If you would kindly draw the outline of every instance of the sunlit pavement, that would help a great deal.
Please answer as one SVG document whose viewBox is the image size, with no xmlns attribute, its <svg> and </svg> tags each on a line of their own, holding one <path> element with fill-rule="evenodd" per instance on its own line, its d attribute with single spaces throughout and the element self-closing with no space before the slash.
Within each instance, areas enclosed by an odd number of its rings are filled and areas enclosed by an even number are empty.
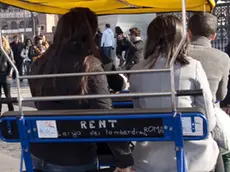
<svg viewBox="0 0 230 172">
<path fill-rule="evenodd" d="M 21 152 L 20 148 L 20 144 L 16 143 L 6 143 L 2 141 L 0 141 L 0 172 L 19 172 L 20 162 L 20 154 Z M 21 93 L 23 97 L 31 97 L 31 94 L 28 86 L 28 82 L 25 80 L 20 84 L 21 88 Z M 17 97 L 17 91 L 16 82 L 14 81 L 12 81 L 11 93 L 12 97 Z M 35 110 L 34 105 L 33 103 L 23 103 L 23 110 L 27 110 L 25 111 L 31 110 Z M 7 105 L 4 104 L 2 110 L 2 112 L 8 111 L 8 109 Z M 18 105 L 16 104 L 14 106 L 16 112 L 18 109 Z M 4 93 L 2 92 L 3 97 L 4 97 Z"/>
</svg>

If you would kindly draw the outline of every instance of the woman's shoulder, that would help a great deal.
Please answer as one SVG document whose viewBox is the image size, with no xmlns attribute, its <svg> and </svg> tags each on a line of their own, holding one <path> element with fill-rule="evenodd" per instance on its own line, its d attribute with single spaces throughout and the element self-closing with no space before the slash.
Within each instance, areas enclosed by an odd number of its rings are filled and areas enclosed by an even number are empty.
<svg viewBox="0 0 230 172">
<path fill-rule="evenodd" d="M 99 72 L 104 71 L 102 65 L 101 61 L 97 58 L 93 56 L 89 56 L 87 57 L 89 61 L 90 72 Z"/>
<path fill-rule="evenodd" d="M 189 64 L 183 66 L 183 68 L 191 68 L 195 69 L 199 67 L 201 65 L 200 61 L 197 60 L 189 56 L 187 56 L 186 59 L 188 60 Z"/>
<path fill-rule="evenodd" d="M 195 59 L 190 56 L 188 56 L 186 57 L 190 64 L 194 64 L 201 63 L 199 61 Z"/>
</svg>

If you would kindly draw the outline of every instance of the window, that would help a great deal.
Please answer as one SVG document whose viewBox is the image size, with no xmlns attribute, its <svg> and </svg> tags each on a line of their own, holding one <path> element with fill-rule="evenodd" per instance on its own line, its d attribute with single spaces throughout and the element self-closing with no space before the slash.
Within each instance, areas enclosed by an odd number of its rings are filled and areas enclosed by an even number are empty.
<svg viewBox="0 0 230 172">
<path fill-rule="evenodd" d="M 8 23 L 5 21 L 3 21 L 2 24 L 2 30 L 8 30 Z"/>
<path fill-rule="evenodd" d="M 33 20 L 30 19 L 27 23 L 27 28 L 33 28 Z"/>
<path fill-rule="evenodd" d="M 23 21 L 22 20 L 19 24 L 19 28 L 25 28 L 25 22 Z"/>
<path fill-rule="evenodd" d="M 18 29 L 18 26 L 16 22 L 14 21 L 12 21 L 11 24 L 11 29 Z"/>
</svg>

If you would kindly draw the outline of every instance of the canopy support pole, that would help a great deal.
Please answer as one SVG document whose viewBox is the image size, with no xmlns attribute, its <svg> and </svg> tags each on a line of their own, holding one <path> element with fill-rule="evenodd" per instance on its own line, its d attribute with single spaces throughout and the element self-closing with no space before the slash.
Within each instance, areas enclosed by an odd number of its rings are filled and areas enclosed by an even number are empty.
<svg viewBox="0 0 230 172">
<path fill-rule="evenodd" d="M 186 0 L 181 0 L 182 6 L 182 16 L 183 32 L 183 36 L 173 56 L 169 66 L 170 70 L 170 79 L 171 91 L 172 111 L 172 115 L 174 116 L 174 120 L 175 126 L 177 126 L 174 132 L 175 136 L 175 147 L 177 166 L 177 171 L 180 172 L 186 172 L 186 166 L 184 148 L 183 130 L 182 123 L 182 117 L 180 113 L 178 113 L 176 107 L 177 107 L 176 102 L 175 84 L 174 71 L 174 67 L 175 61 L 185 42 L 187 38 L 186 19 Z"/>
</svg>

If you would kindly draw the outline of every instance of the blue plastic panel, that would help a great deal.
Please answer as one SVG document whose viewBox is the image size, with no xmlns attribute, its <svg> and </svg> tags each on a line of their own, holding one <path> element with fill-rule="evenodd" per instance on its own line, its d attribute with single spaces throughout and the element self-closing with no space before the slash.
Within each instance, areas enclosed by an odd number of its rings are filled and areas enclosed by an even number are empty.
<svg viewBox="0 0 230 172">
<path fill-rule="evenodd" d="M 32 142 L 78 142 L 94 142 L 117 141 L 175 141 L 175 125 L 172 114 L 137 114 L 129 115 L 123 114 L 125 115 L 92 116 L 67 116 L 69 115 L 55 117 L 51 116 L 41 117 L 25 117 L 26 128 L 29 139 Z M 203 140 L 207 135 L 207 121 L 203 115 L 199 113 L 183 113 L 182 117 L 184 140 Z M 4 123 L 7 123 L 8 130 L 7 134 L 0 131 L 2 140 L 9 142 L 19 142 L 19 138 L 9 137 L 12 133 L 13 126 L 16 121 L 16 117 L 1 117 L 1 129 Z M 66 122 L 68 127 L 62 127 Z"/>
</svg>

